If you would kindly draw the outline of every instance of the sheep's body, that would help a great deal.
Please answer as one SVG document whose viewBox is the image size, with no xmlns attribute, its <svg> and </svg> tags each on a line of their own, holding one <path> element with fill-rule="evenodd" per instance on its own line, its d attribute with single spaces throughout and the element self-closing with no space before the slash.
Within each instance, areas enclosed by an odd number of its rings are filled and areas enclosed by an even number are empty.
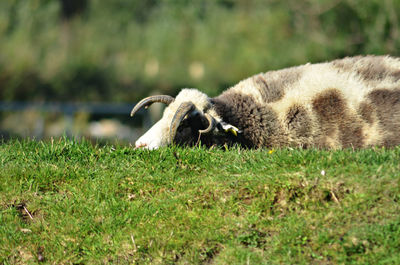
<svg viewBox="0 0 400 265">
<path fill-rule="evenodd" d="M 256 75 L 244 80 L 227 90 L 217 97 L 211 99 L 201 92 L 193 89 L 184 89 L 167 108 L 161 121 L 165 120 L 166 128 L 180 103 L 190 101 L 195 105 L 197 112 L 211 115 L 217 123 L 227 123 L 237 128 L 239 133 L 237 136 L 227 133 L 216 133 L 217 129 L 206 135 L 196 134 L 198 127 L 180 125 L 174 140 L 180 143 L 194 143 L 199 139 L 208 145 L 236 142 L 251 147 L 281 147 L 285 146 L 304 147 L 335 148 L 378 146 L 392 146 L 400 144 L 400 59 L 386 56 L 362 56 L 347 58 L 325 63 L 304 65 Z M 148 146 L 149 135 L 145 135 L 137 141 L 137 146 Z M 172 143 L 164 139 L 156 147 Z"/>
</svg>

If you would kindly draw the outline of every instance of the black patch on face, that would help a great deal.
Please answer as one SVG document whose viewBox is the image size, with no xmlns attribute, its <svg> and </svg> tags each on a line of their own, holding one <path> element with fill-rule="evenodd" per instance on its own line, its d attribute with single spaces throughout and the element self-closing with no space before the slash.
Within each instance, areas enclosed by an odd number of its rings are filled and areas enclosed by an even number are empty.
<svg viewBox="0 0 400 265">
<path fill-rule="evenodd" d="M 178 128 L 177 133 L 175 139 L 175 143 L 179 145 L 194 146 L 199 144 L 204 145 L 208 147 L 215 146 L 222 146 L 226 145 L 228 146 L 232 146 L 236 144 L 241 144 L 242 139 L 241 135 L 235 136 L 229 133 L 216 133 L 212 132 L 205 134 L 200 135 L 199 130 L 208 128 L 208 122 L 206 118 L 200 115 L 195 115 L 187 118 L 182 121 Z"/>
<path fill-rule="evenodd" d="M 183 120 L 179 126 L 175 137 L 175 143 L 179 144 L 180 145 L 193 145 L 199 142 L 199 130 L 201 129 L 205 129 L 208 125 L 208 121 L 198 113 L 196 114 L 190 115 Z"/>
<path fill-rule="evenodd" d="M 198 131 L 193 130 L 190 124 L 188 119 L 184 119 L 179 126 L 177 130 L 176 135 L 174 140 L 176 144 L 181 145 L 194 145 L 198 138 Z"/>
</svg>

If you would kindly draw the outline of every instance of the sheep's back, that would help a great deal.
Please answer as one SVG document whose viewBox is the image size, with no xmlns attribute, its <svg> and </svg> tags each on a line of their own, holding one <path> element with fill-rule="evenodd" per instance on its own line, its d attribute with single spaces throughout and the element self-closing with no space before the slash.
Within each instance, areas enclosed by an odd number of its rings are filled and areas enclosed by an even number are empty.
<svg viewBox="0 0 400 265">
<path fill-rule="evenodd" d="M 379 56 L 362 56 L 332 61 L 328 63 L 310 64 L 259 74 L 245 80 L 226 91 L 214 100 L 218 103 L 217 111 L 225 120 L 242 129 L 244 136 L 254 147 L 271 146 L 292 146 L 333 148 L 352 147 L 356 148 L 376 145 L 391 146 L 400 145 L 400 60 L 395 58 Z"/>
</svg>

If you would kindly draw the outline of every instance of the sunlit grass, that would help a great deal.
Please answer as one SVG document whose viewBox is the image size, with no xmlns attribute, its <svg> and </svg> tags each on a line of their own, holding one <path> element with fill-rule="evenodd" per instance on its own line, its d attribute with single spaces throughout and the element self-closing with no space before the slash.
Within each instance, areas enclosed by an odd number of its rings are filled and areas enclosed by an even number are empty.
<svg viewBox="0 0 400 265">
<path fill-rule="evenodd" d="M 400 206 L 400 148 L 382 149 L 325 151 L 309 150 L 247 150 L 236 148 L 227 151 L 216 149 L 171 147 L 153 151 L 140 150 L 119 146 L 93 146 L 87 142 L 61 139 L 53 142 L 13 141 L 0 145 L 0 254 L 0 263 L 11 264 L 34 263 L 40 261 L 48 263 L 90 263 L 211 264 L 251 264 L 270 263 L 274 264 L 343 263 L 371 264 L 400 262 Z"/>
</svg>

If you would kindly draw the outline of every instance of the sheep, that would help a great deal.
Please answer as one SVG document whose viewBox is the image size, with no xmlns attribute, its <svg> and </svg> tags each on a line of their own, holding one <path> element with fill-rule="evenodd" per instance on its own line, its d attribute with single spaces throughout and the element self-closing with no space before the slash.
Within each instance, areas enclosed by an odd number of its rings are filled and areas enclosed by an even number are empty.
<svg viewBox="0 0 400 265">
<path fill-rule="evenodd" d="M 240 82 L 213 99 L 196 89 L 183 89 L 175 98 L 166 95 L 154 96 L 143 99 L 132 109 L 131 116 L 143 107 L 147 107 L 155 102 L 161 102 L 168 105 L 159 121 L 135 142 L 136 148 L 154 149 L 175 143 L 193 145 L 200 143 L 207 146 L 236 144 L 251 148 L 274 148 L 289 147 L 335 149 L 344 148 L 362 148 L 374 146 L 392 147 L 400 144 L 400 59 L 388 56 L 369 56 L 348 57 L 328 62 L 302 65 L 275 71 L 257 74 Z"/>
</svg>

